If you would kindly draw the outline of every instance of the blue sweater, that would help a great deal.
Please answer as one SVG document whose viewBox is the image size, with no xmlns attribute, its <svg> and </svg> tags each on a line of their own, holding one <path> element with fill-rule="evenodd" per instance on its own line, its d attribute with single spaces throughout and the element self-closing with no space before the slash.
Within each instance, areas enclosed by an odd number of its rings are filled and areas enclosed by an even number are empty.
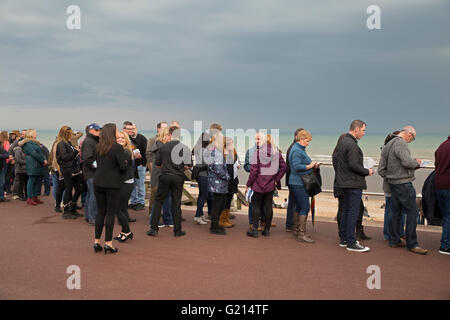
<svg viewBox="0 0 450 320">
<path fill-rule="evenodd" d="M 303 180 L 302 182 L 301 176 L 311 172 L 313 170 L 311 169 L 306 170 L 306 166 L 311 163 L 310 157 L 306 154 L 305 147 L 300 145 L 300 144 L 296 142 L 289 153 L 289 162 L 291 171 L 289 179 L 289 185 L 303 185 Z"/>
</svg>

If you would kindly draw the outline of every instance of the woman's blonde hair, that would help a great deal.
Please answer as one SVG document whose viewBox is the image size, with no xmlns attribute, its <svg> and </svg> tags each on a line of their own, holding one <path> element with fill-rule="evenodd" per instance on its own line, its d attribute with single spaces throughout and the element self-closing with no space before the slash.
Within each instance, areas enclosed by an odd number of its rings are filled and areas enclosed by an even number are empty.
<svg viewBox="0 0 450 320">
<path fill-rule="evenodd" d="M 169 136 L 169 127 L 165 127 L 161 128 L 157 136 L 157 141 L 159 141 L 163 143 L 164 145 L 167 141 Z"/>
<path fill-rule="evenodd" d="M 25 134 L 25 139 L 35 139 L 35 135 L 37 135 L 37 131 L 34 129 L 28 129 Z"/>
<path fill-rule="evenodd" d="M 312 137 L 312 136 L 310 132 L 306 130 L 302 130 L 298 132 L 296 136 L 296 141 L 300 141 L 302 139 L 310 139 L 311 141 Z"/>
<path fill-rule="evenodd" d="M 58 134 L 56 139 L 56 143 L 58 143 L 63 140 L 66 142 L 68 142 L 71 140 L 73 132 L 72 131 L 71 127 L 65 125 L 61 127 Z"/>
<path fill-rule="evenodd" d="M 132 146 L 132 144 L 128 134 L 127 133 L 123 131 L 119 131 L 119 133 L 123 135 L 125 140 L 125 145 L 122 147 L 127 150 L 131 152 L 132 157 L 134 157 Z"/>
<path fill-rule="evenodd" d="M 216 133 L 211 136 L 210 143 L 209 147 L 210 146 L 216 148 L 221 152 L 224 153 L 224 137 L 222 133 L 218 131 Z"/>
<path fill-rule="evenodd" d="M 277 147 L 271 134 L 266 134 L 264 137 L 264 143 L 270 144 L 271 148 L 274 152 L 278 151 L 278 147 Z"/>
</svg>

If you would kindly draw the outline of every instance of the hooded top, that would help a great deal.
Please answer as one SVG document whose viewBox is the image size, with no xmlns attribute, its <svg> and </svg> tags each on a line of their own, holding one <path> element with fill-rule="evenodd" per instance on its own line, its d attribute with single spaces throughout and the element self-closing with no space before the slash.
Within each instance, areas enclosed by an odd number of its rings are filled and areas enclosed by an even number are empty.
<svg viewBox="0 0 450 320">
<path fill-rule="evenodd" d="M 287 166 L 280 151 L 272 148 L 271 144 L 266 143 L 256 150 L 253 155 L 250 164 L 250 175 L 247 182 L 247 186 L 251 188 L 254 191 L 260 193 L 268 193 L 274 191 L 276 188 L 281 189 L 281 180 L 285 173 Z"/>
</svg>

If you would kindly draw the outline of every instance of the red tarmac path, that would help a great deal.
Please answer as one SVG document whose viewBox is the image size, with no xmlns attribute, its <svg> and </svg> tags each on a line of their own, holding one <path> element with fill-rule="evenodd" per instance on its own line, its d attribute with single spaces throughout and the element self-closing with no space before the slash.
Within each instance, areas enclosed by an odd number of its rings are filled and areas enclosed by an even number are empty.
<svg viewBox="0 0 450 320">
<path fill-rule="evenodd" d="M 135 238 L 125 244 L 113 242 L 119 249 L 118 254 L 93 253 L 94 228 L 86 224 L 83 217 L 76 220 L 63 220 L 60 215 L 53 212 L 51 197 L 43 197 L 45 204 L 33 208 L 18 200 L 0 204 L 0 254 L 0 299 L 207 299 L 274 299 L 291 300 L 314 299 L 450 299 L 450 257 L 437 253 L 441 233 L 418 231 L 419 244 L 430 250 L 426 256 L 415 255 L 404 249 L 392 249 L 383 241 L 381 227 L 365 227 L 366 231 L 373 239 L 363 243 L 371 247 L 371 252 L 361 254 L 349 252 L 337 245 L 337 225 L 330 222 L 317 222 L 312 236 L 317 242 L 313 245 L 297 243 L 291 234 L 284 231 L 284 219 L 274 218 L 278 226 L 272 229 L 270 237 L 248 238 L 245 233 L 248 225 L 247 216 L 239 215 L 235 218 L 236 227 L 229 229 L 227 236 L 209 235 L 209 225 L 194 225 L 192 221 L 194 214 L 193 210 L 183 210 L 185 237 L 175 238 L 171 228 L 161 228 L 158 238 L 146 236 L 148 218 L 147 210 L 138 212 L 130 211 L 131 216 L 137 217 L 137 222 L 130 224 Z M 78 265 L 81 270 L 81 290 L 67 290 L 66 283 L 69 276 L 66 272 L 69 265 Z M 381 290 L 369 290 L 365 284 L 369 276 L 366 272 L 369 265 L 378 265 L 381 270 Z M 115 236 L 120 230 L 116 224 L 114 231 Z"/>
</svg>

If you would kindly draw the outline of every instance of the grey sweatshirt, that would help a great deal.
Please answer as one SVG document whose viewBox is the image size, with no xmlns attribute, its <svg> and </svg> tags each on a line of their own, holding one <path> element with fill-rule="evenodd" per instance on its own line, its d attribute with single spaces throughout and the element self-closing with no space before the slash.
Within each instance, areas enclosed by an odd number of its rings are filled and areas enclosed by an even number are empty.
<svg viewBox="0 0 450 320">
<path fill-rule="evenodd" d="M 420 167 L 417 161 L 411 157 L 407 142 L 402 137 L 395 137 L 382 148 L 378 170 L 378 174 L 385 179 L 388 184 L 401 184 L 411 182 L 415 179 L 415 170 Z"/>
</svg>

